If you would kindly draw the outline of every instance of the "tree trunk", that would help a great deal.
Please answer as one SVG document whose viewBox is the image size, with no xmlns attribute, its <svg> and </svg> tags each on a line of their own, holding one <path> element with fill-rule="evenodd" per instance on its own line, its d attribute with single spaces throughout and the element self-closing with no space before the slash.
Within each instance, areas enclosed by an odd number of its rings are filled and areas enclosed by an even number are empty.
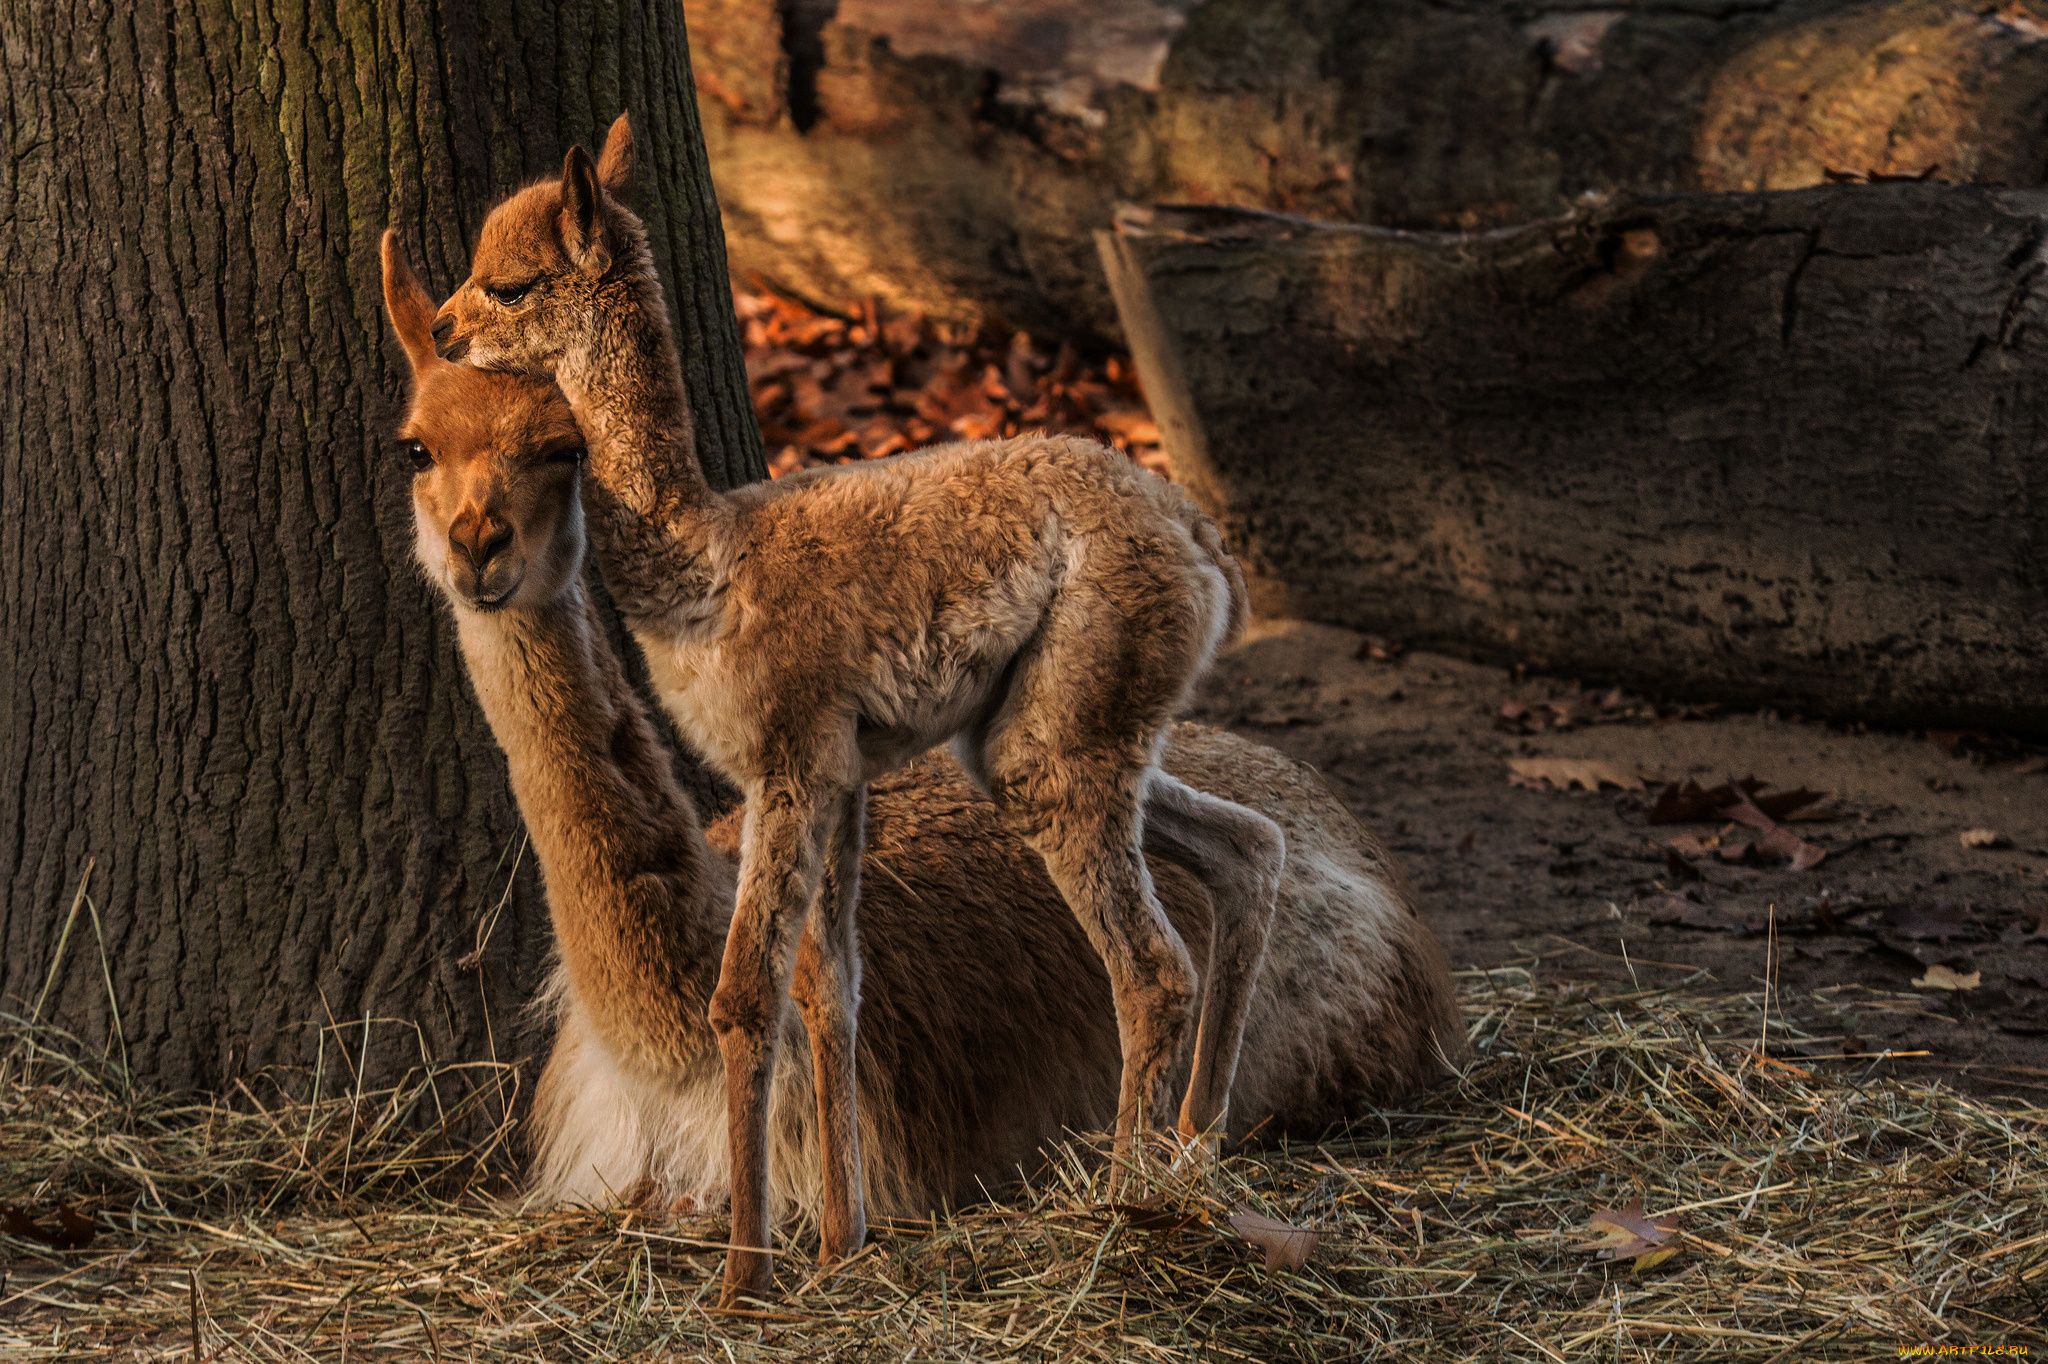
<svg viewBox="0 0 2048 1364">
<path fill-rule="evenodd" d="M 723 241 L 697 124 L 681 13 L 663 0 L 254 7 L 228 1 L 18 0 L 0 18 L 11 156 L 0 164 L 0 403 L 0 657 L 0 1009 L 40 1013 L 123 1058 L 138 1080 L 216 1090 L 261 1068 L 310 1058 L 318 1026 L 382 1019 L 368 1030 L 368 1083 L 420 1059 L 509 1058 L 545 945 L 545 917 L 530 857 L 510 876 L 521 831 L 495 742 L 473 704 L 444 612 L 413 566 L 408 464 L 391 446 L 406 372 L 382 320 L 377 240 L 388 222 L 442 288 L 466 273 L 466 247 L 496 195 L 558 168 L 569 143 L 595 139 L 622 107 L 634 113 L 647 217 L 676 314 L 709 473 L 722 484 L 763 475 L 725 274 Z M 97 864 L 62 960 L 57 945 L 87 861 Z"/>
<path fill-rule="evenodd" d="M 2022 5 L 1961 7 L 1946 0 L 1660 0 L 1590 9 L 1574 0 L 1452 6 L 1433 0 L 1026 0 L 968 7 L 955 0 L 710 0 L 691 9 L 711 154 L 737 270 L 844 309 L 868 295 L 960 320 L 1006 319 L 1051 334 L 1111 336 L 1116 320 L 1088 241 L 1121 202 L 1231 204 L 1386 226 L 1471 229 L 1560 214 L 1584 191 L 1739 190 L 1815 186 L 1829 169 L 1915 175 L 1934 167 L 1950 181 L 2029 186 L 2048 172 L 2048 29 Z"/>
<path fill-rule="evenodd" d="M 1481 235 L 1401 233 L 1215 210 L 1162 212 L 1102 241 L 1145 385 L 1177 476 L 1225 527 L 1262 607 L 1687 699 L 1765 703 L 1855 719 L 2048 733 L 2048 384 L 2048 301 L 2042 295 L 2048 193 L 1895 185 L 1614 200 L 1538 225 Z"/>
</svg>

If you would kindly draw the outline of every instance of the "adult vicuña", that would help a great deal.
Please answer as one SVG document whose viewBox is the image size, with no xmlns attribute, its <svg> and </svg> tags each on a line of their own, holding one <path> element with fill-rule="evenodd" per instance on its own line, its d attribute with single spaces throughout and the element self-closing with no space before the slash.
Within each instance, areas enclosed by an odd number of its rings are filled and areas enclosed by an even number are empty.
<svg viewBox="0 0 2048 1364">
<path fill-rule="evenodd" d="M 1155 765 L 1165 730 L 1199 674 L 1242 624 L 1244 581 L 1213 525 L 1178 488 L 1091 441 L 1042 435 L 956 445 L 715 493 L 698 467 L 677 354 L 642 223 L 616 199 L 631 182 L 631 131 L 620 117 L 597 164 L 576 147 L 559 178 L 517 192 L 486 218 L 468 278 L 442 307 L 432 328 L 443 357 L 556 377 L 589 441 L 591 525 L 599 562 L 667 705 L 692 743 L 742 788 L 748 804 L 737 907 L 710 1013 L 727 1063 L 735 1246 L 766 1248 L 767 1101 L 797 935 L 806 918 L 839 999 L 813 1024 L 812 1048 L 852 1057 L 858 969 L 852 929 L 866 782 L 943 741 L 1044 864 L 1108 968 L 1124 1063 L 1115 1126 L 1119 1150 L 1149 1121 L 1188 1024 L 1197 978 L 1187 949 L 1158 904 L 1140 848 L 1147 833 L 1205 848 L 1215 909 L 1181 1134 L 1204 1140 L 1220 1127 L 1284 858 L 1282 830 L 1262 814 L 1188 786 Z M 830 1260 L 864 1239 L 850 1064 L 818 1072 L 825 1135 L 824 1254 Z M 740 1248 L 728 1259 L 726 1297 L 767 1285 L 768 1258 Z"/>
<path fill-rule="evenodd" d="M 415 372 L 403 437 L 413 463 L 418 562 L 449 602 L 475 690 L 502 747 L 545 880 L 559 963 L 550 994 L 559 1030 L 535 1102 L 535 1198 L 551 1203 L 713 1206 L 728 1194 L 723 1068 L 705 1014 L 732 908 L 738 813 L 703 832 L 612 649 L 584 584 L 579 431 L 562 396 L 546 381 L 448 364 L 435 357 L 427 331 L 433 308 L 388 232 L 384 244 L 386 305 Z M 866 972 L 859 1078 L 868 1203 L 884 1216 L 917 1217 L 1011 1182 L 1067 1131 L 1098 1128 L 1114 1113 L 1120 1061 L 1104 971 L 1038 861 L 950 761 L 933 755 L 874 783 L 860 914 Z M 1165 763 L 1188 781 L 1259 808 L 1285 828 L 1290 853 L 1230 1106 L 1230 1135 L 1307 1135 L 1435 1080 L 1465 1051 L 1442 954 L 1386 855 L 1305 767 L 1234 736 L 1185 724 L 1173 730 Z M 815 1202 L 820 1160 L 803 1027 L 785 1023 L 794 1059 L 773 1093 L 770 1192 L 777 1218 Z M 1163 905 L 1199 948 L 1209 920 L 1199 849 L 1148 844 Z M 829 981 L 808 949 L 795 967 L 800 1019 L 810 1020 Z"/>
</svg>

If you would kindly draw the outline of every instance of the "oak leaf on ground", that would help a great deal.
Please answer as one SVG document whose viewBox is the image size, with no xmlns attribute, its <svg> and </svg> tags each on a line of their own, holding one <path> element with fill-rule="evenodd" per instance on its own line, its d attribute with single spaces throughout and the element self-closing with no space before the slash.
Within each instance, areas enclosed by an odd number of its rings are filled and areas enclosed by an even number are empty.
<svg viewBox="0 0 2048 1364">
<path fill-rule="evenodd" d="M 1589 1230 L 1596 1234 L 1595 1239 L 1572 1246 L 1572 1250 L 1597 1252 L 1603 1261 L 1630 1257 L 1634 1271 L 1648 1269 L 1672 1257 L 1682 1246 L 1671 1238 L 1680 1231 L 1680 1220 L 1670 1216 L 1652 1218 L 1646 1214 L 1639 1194 L 1623 1209 L 1597 1208 L 1591 1212 Z"/>
<path fill-rule="evenodd" d="M 1664 786 L 1657 796 L 1648 815 L 1648 823 L 1718 822 L 1726 818 L 1725 810 L 1745 795 L 1765 814 L 1776 820 L 1837 818 L 1833 807 L 1816 807 L 1826 794 L 1801 788 L 1764 794 L 1766 784 L 1753 776 L 1738 783 L 1732 782 L 1706 789 L 1689 779 Z"/>
<path fill-rule="evenodd" d="M 1321 1233 L 1265 1217 L 1240 1207 L 1229 1219 L 1233 1229 L 1251 1245 L 1264 1251 L 1266 1267 L 1271 1272 L 1292 1272 L 1302 1267 L 1320 1242 Z"/>
<path fill-rule="evenodd" d="M 1527 758 L 1510 760 L 1510 785 L 1539 790 L 1568 790 L 1575 786 L 1596 793 L 1604 784 L 1628 790 L 1644 790 L 1644 780 L 1633 771 L 1602 760 L 1554 758 Z"/>
<path fill-rule="evenodd" d="M 1950 991 L 1965 991 L 1977 989 L 1981 982 L 1981 972 L 1975 971 L 1962 972 L 1940 964 L 1927 966 L 1925 975 L 1910 982 L 1914 988 Z"/>
<path fill-rule="evenodd" d="M 1793 871 L 1807 870 L 1818 865 L 1826 856 L 1825 850 L 1792 834 L 1757 806 L 1746 793 L 1739 793 L 1734 802 L 1723 810 L 1724 816 L 1759 832 L 1754 845 L 1760 852 L 1785 857 Z"/>
</svg>

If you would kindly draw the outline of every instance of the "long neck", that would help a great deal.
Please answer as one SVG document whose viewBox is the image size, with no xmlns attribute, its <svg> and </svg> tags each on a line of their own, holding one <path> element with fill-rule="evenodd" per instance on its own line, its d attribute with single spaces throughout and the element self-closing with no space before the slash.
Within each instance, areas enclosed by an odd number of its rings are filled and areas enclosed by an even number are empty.
<svg viewBox="0 0 2048 1364">
<path fill-rule="evenodd" d="M 677 783 L 643 706 L 626 681 L 591 601 L 578 583 L 544 608 L 489 614 L 457 609 L 461 647 L 481 704 L 509 762 L 512 785 L 545 879 L 558 949 L 578 1004 L 621 1058 L 669 1068 L 684 1066 L 713 1045 L 705 1019 L 732 907 L 731 874 L 706 844 L 695 810 Z"/>
<path fill-rule="evenodd" d="M 599 294 L 590 342 L 563 355 L 555 376 L 585 434 L 590 460 L 586 491 L 593 548 L 615 599 L 634 629 L 673 627 L 678 617 L 694 616 L 700 603 L 715 590 L 715 567 L 730 515 L 720 495 L 707 483 L 697 457 L 690 404 L 658 279 L 644 245 L 620 262 Z"/>
</svg>

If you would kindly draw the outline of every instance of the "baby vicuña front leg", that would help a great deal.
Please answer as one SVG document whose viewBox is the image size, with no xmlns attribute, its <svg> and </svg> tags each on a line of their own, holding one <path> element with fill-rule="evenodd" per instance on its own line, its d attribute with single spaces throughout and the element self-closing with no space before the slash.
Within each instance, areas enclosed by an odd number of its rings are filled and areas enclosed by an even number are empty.
<svg viewBox="0 0 2048 1364">
<path fill-rule="evenodd" d="M 841 787 L 773 776 L 748 790 L 737 901 L 708 1015 L 718 1039 L 727 1079 L 727 1115 L 732 1167 L 732 1231 L 721 1302 L 731 1307 L 741 1294 L 764 1294 L 773 1280 L 767 1149 L 769 1106 L 783 1014 L 800 937 L 821 884 L 828 845 L 835 826 L 847 813 Z M 851 1021 L 843 1032 L 851 1045 Z M 820 1087 L 821 1112 L 827 1093 Z"/>
</svg>

